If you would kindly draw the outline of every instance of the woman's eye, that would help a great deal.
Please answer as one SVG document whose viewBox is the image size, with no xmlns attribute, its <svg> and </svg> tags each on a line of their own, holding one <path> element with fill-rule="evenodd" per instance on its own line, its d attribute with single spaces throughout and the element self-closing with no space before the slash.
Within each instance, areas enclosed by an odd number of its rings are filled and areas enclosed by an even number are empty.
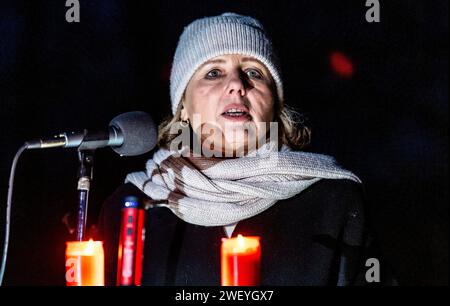
<svg viewBox="0 0 450 306">
<path fill-rule="evenodd" d="M 220 76 L 221 74 L 220 70 L 216 69 L 214 69 L 210 71 L 206 74 L 205 78 L 210 79 L 214 79 Z"/>
<path fill-rule="evenodd" d="M 258 70 L 254 69 L 248 69 L 246 72 L 249 77 L 251 78 L 262 79 L 263 77 L 262 75 Z"/>
</svg>

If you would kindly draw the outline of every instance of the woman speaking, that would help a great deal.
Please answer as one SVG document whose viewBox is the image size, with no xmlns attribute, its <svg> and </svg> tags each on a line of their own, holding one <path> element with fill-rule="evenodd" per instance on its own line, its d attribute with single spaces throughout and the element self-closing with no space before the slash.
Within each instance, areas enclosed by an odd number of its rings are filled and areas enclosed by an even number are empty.
<svg viewBox="0 0 450 306">
<path fill-rule="evenodd" d="M 142 281 L 143 285 L 220 285 L 220 238 L 239 235 L 262 237 L 261 285 L 351 285 L 364 283 L 369 238 L 367 234 L 361 182 L 354 174 L 340 167 L 332 157 L 300 151 L 309 141 L 310 131 L 301 125 L 298 115 L 285 104 L 279 64 L 271 42 L 260 22 L 253 18 L 231 13 L 196 20 L 184 28 L 176 49 L 170 77 L 171 116 L 159 126 L 158 149 L 142 171 L 127 174 L 124 184 L 107 199 L 102 208 L 100 226 L 105 244 L 107 284 L 115 284 L 121 206 L 124 198 L 131 195 L 147 201 L 146 222 L 146 235 Z"/>
</svg>

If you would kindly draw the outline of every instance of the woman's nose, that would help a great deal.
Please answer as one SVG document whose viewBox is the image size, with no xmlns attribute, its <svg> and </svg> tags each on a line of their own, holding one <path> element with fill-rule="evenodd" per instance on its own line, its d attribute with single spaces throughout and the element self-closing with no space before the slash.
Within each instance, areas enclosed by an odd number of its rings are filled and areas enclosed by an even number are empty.
<svg viewBox="0 0 450 306">
<path fill-rule="evenodd" d="M 246 88 L 245 77 L 239 72 L 235 72 L 230 75 L 227 86 L 227 94 L 230 95 L 238 93 L 241 96 L 245 96 L 246 92 Z"/>
</svg>

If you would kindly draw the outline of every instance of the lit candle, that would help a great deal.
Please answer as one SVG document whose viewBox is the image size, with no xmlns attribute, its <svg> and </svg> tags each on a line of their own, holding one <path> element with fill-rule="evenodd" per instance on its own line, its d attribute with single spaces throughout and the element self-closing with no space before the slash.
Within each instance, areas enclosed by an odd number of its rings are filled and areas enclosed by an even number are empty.
<svg viewBox="0 0 450 306">
<path fill-rule="evenodd" d="M 221 282 L 222 286 L 255 286 L 260 284 L 260 260 L 261 256 L 260 237 L 245 237 L 239 234 L 237 238 L 222 238 L 221 253 Z"/>
<path fill-rule="evenodd" d="M 67 242 L 66 251 L 66 272 L 65 277 L 67 286 L 104 286 L 104 262 L 103 241 L 93 241 L 92 239 L 88 241 L 79 241 Z"/>
</svg>

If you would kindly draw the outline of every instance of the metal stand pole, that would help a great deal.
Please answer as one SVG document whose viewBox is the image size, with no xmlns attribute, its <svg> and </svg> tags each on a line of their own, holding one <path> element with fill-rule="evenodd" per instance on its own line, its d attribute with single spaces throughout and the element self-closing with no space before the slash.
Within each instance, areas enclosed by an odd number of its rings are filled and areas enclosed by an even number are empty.
<svg viewBox="0 0 450 306">
<path fill-rule="evenodd" d="M 94 150 L 79 150 L 78 155 L 80 164 L 78 174 L 78 195 L 79 201 L 78 212 L 77 235 L 77 241 L 83 241 L 86 227 L 89 193 L 91 181 L 93 177 L 93 172 Z"/>
</svg>

